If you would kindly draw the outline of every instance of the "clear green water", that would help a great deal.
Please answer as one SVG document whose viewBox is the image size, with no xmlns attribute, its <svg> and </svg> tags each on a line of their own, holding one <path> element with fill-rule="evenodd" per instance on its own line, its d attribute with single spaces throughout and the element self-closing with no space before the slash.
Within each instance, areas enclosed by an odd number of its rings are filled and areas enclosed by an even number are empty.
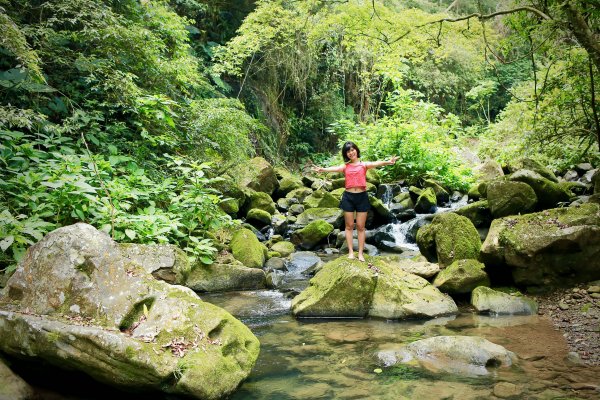
<svg viewBox="0 0 600 400">
<path fill-rule="evenodd" d="M 575 365 L 566 360 L 567 350 L 564 338 L 545 319 L 535 316 L 501 317 L 494 318 L 466 313 L 455 317 L 421 321 L 396 322 L 377 320 L 348 319 L 328 320 L 308 319 L 296 320 L 289 315 L 289 301 L 277 291 L 255 291 L 202 296 L 203 299 L 225 308 L 248 325 L 261 342 L 261 354 L 251 375 L 231 398 L 238 399 L 488 399 L 506 395 L 506 383 L 517 399 L 557 399 L 600 398 L 600 392 L 588 389 L 573 391 L 573 385 L 585 382 L 599 384 L 600 369 Z M 519 363 L 509 368 L 489 369 L 488 375 L 467 377 L 405 365 L 385 368 L 378 364 L 376 355 L 378 351 L 392 349 L 413 341 L 439 335 L 460 335 L 481 336 L 514 352 L 520 357 Z"/>
</svg>

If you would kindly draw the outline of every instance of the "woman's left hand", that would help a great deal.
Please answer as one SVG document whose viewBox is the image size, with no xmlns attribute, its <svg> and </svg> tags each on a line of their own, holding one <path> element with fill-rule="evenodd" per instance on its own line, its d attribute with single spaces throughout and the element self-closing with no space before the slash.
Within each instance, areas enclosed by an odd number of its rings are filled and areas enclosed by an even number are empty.
<svg viewBox="0 0 600 400">
<path fill-rule="evenodd" d="M 396 163 L 396 162 L 399 157 L 398 156 L 394 156 L 388 161 L 388 165 L 392 165 Z"/>
</svg>

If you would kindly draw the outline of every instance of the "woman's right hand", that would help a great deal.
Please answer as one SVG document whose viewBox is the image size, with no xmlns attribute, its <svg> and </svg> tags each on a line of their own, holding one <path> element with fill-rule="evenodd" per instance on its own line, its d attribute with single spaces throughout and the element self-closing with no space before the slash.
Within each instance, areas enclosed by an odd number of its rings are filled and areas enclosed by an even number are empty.
<svg viewBox="0 0 600 400">
<path fill-rule="evenodd" d="M 313 167 L 313 171 L 318 173 L 323 172 L 323 168 L 318 166 L 314 166 L 316 167 Z"/>
</svg>

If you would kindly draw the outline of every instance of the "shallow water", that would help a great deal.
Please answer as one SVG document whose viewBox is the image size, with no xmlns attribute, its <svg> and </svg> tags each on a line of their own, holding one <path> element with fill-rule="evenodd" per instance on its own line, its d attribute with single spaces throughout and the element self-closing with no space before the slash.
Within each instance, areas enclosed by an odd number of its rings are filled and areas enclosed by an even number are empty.
<svg viewBox="0 0 600 400">
<path fill-rule="evenodd" d="M 289 299 L 275 291 L 256 291 L 209 295 L 204 295 L 203 299 L 225 308 L 249 326 L 261 342 L 261 354 L 250 377 L 231 398 L 236 399 L 417 399 L 483 399 L 496 398 L 493 393 L 501 394 L 502 382 L 516 384 L 517 398 L 540 399 L 579 398 L 600 398 L 600 393 L 593 389 L 593 385 L 600 385 L 600 368 L 579 366 L 566 360 L 568 350 L 564 338 L 546 319 L 536 316 L 493 317 L 464 313 L 459 316 L 422 321 L 390 321 L 366 319 L 342 319 L 330 320 L 308 319 L 296 320 L 289 315 Z M 413 341 L 439 335 L 466 335 L 483 337 L 516 353 L 520 358 L 517 364 L 509 368 L 489 369 L 487 375 L 470 377 L 427 370 L 412 366 L 400 366 L 385 368 L 378 364 L 375 354 L 381 350 L 393 349 Z"/>
</svg>

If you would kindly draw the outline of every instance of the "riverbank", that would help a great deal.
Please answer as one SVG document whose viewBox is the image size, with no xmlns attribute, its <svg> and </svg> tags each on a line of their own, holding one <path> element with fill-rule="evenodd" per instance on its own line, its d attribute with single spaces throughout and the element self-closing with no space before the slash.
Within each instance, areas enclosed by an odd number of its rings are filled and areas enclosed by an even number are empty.
<svg viewBox="0 0 600 400">
<path fill-rule="evenodd" d="M 577 353 L 581 362 L 587 365 L 600 366 L 600 280 L 587 284 L 583 284 L 567 289 L 560 289 L 547 294 L 533 296 L 539 304 L 539 310 L 538 314 L 549 318 L 556 329 L 562 332 L 567 342 L 570 351 Z"/>
</svg>

